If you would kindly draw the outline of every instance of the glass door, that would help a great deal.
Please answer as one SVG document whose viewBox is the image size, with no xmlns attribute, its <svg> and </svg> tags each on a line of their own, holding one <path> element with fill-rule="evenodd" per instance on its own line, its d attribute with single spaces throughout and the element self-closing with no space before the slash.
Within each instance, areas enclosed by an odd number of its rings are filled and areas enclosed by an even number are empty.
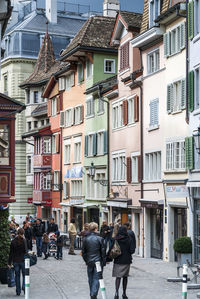
<svg viewBox="0 0 200 299">
<path fill-rule="evenodd" d="M 163 251 L 163 210 L 161 209 L 151 209 L 151 257 L 162 259 Z"/>
</svg>

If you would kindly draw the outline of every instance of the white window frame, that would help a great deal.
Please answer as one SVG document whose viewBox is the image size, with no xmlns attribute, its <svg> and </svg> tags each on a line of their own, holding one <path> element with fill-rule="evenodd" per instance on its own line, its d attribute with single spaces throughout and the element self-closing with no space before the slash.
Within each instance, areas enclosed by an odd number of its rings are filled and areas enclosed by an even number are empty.
<svg viewBox="0 0 200 299">
<path fill-rule="evenodd" d="M 95 113 L 94 108 L 95 110 L 94 101 L 93 97 L 89 97 L 91 98 L 87 98 L 86 101 L 86 117 L 93 117 Z"/>
<path fill-rule="evenodd" d="M 93 156 L 93 139 L 95 135 L 94 134 L 96 133 L 89 133 L 88 136 L 88 155 L 89 157 Z"/>
<path fill-rule="evenodd" d="M 71 189 L 70 196 L 73 197 L 82 197 L 83 192 L 82 187 L 82 180 L 73 180 L 75 179 L 71 180 L 71 186 L 70 191 Z"/>
<path fill-rule="evenodd" d="M 160 52 L 159 48 L 157 48 L 147 54 L 147 73 L 150 74 L 157 72 L 160 68 Z M 153 65 L 151 65 L 151 64 L 151 59 L 152 57 Z M 158 60 L 157 58 L 158 56 Z"/>
<path fill-rule="evenodd" d="M 134 183 L 138 183 L 138 158 L 140 155 L 140 153 L 136 152 L 137 153 L 132 153 L 131 156 L 131 169 L 132 167 L 131 171 L 132 169 L 131 174 L 132 174 L 131 177 L 131 182 Z"/>
<path fill-rule="evenodd" d="M 74 108 L 74 124 L 80 124 L 82 121 L 82 114 L 81 116 L 82 112 L 82 106 L 80 105 L 76 106 Z"/>
<path fill-rule="evenodd" d="M 160 0 L 149 0 L 149 28 L 153 27 L 156 23 L 155 24 L 155 20 L 160 14 Z M 158 1 L 158 10 L 156 13 L 156 8 L 155 1 Z M 151 8 L 152 5 L 152 10 Z"/>
<path fill-rule="evenodd" d="M 55 185 L 58 185 L 59 181 L 59 171 L 55 170 L 54 173 L 54 177 L 53 175 L 54 181 L 54 189 L 55 191 L 59 190 L 58 186 Z"/>
<path fill-rule="evenodd" d="M 179 139 L 181 140 L 166 141 L 166 171 L 185 171 L 185 166 L 186 168 L 185 161 L 185 140 L 183 139 Z M 179 146 L 176 145 L 179 144 Z M 178 160 L 177 158 L 178 156 Z"/>
<path fill-rule="evenodd" d="M 82 84 L 83 83 L 85 78 L 84 77 L 84 68 L 83 64 L 79 63 L 78 62 L 77 69 L 77 79 L 78 85 Z"/>
<path fill-rule="evenodd" d="M 51 99 L 51 112 L 52 116 L 56 116 L 57 114 L 57 98 L 55 97 Z"/>
<path fill-rule="evenodd" d="M 114 74 L 115 72 L 115 59 L 104 59 L 104 73 Z M 106 63 L 109 62 L 111 63 L 111 71 L 106 70 L 107 66 Z"/>
<path fill-rule="evenodd" d="M 74 111 L 73 108 L 69 108 L 64 111 L 65 115 L 64 120 L 65 118 L 65 127 L 69 127 L 72 126 L 73 122 L 74 114 L 73 116 Z"/>
<path fill-rule="evenodd" d="M 88 79 L 92 77 L 93 73 L 93 63 L 91 63 L 91 62 L 88 58 L 86 61 L 86 78 Z"/>
<path fill-rule="evenodd" d="M 64 164 L 70 164 L 71 152 L 71 141 L 69 138 L 68 140 L 64 140 Z"/>
<path fill-rule="evenodd" d="M 128 101 L 128 124 L 133 124 L 135 123 L 134 116 L 135 110 L 134 112 L 135 106 L 135 97 L 137 95 L 135 95 L 133 96 L 132 96 L 127 99 Z"/>
<path fill-rule="evenodd" d="M 44 143 L 44 154 L 50 154 L 51 152 L 51 137 L 44 137 L 43 141 Z"/>
<path fill-rule="evenodd" d="M 145 181 L 160 181 L 161 179 L 162 173 L 161 175 L 162 164 L 161 155 L 161 151 L 156 151 L 154 152 L 149 152 L 145 153 Z"/>
<path fill-rule="evenodd" d="M 66 78 L 63 76 L 64 77 L 60 77 L 58 80 L 59 85 L 58 83 L 59 86 L 59 91 L 61 91 L 65 90 L 65 82 Z"/>
<path fill-rule="evenodd" d="M 126 166 L 125 162 L 126 160 L 125 151 L 118 151 L 120 152 L 116 152 L 112 153 L 112 182 L 125 182 L 126 180 Z"/>
<path fill-rule="evenodd" d="M 95 198 L 97 198 L 99 200 L 105 200 L 107 196 L 107 190 L 106 186 L 104 186 L 97 181 L 102 180 L 106 180 L 106 170 L 104 169 L 96 169 L 95 176 L 95 178 L 96 182 L 94 187 L 96 188 L 94 190 L 95 194 Z"/>
<path fill-rule="evenodd" d="M 48 174 L 44 173 L 43 176 L 43 190 L 50 190 L 51 188 L 51 181 L 52 180 L 48 179 Z"/>
<path fill-rule="evenodd" d="M 124 99 L 121 99 L 113 103 L 112 104 L 112 127 L 113 129 L 117 129 L 122 127 L 124 126 L 123 123 L 123 100 L 126 98 L 122 98 Z"/>
<path fill-rule="evenodd" d="M 74 141 L 74 163 L 80 163 L 81 161 L 81 137 L 79 138 L 75 138 Z"/>
<path fill-rule="evenodd" d="M 71 73 L 67 75 L 66 74 L 65 81 L 65 90 L 69 90 L 73 87 L 75 82 L 74 81 L 74 72 Z"/>
<path fill-rule="evenodd" d="M 58 134 L 53 134 L 52 137 L 52 154 L 56 154 L 56 135 Z"/>
<path fill-rule="evenodd" d="M 104 155 L 104 133 L 105 131 L 104 130 L 102 131 L 97 132 L 97 154 L 98 156 L 103 155 Z"/>
</svg>

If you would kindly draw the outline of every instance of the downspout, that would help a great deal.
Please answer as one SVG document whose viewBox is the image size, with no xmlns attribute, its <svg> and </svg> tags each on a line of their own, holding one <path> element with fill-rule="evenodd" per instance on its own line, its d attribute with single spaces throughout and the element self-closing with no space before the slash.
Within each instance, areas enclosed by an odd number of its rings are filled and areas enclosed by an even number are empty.
<svg viewBox="0 0 200 299">
<path fill-rule="evenodd" d="M 188 35 L 188 0 L 186 0 L 186 121 L 187 125 L 189 122 L 189 118 L 188 103 L 188 79 L 189 63 L 189 47 L 188 42 L 189 44 Z"/>
</svg>

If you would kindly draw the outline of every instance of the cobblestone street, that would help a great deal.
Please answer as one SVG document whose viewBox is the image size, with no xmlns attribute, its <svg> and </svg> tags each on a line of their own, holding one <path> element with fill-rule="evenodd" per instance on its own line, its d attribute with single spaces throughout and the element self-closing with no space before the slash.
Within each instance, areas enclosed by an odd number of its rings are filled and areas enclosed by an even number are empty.
<svg viewBox="0 0 200 299">
<path fill-rule="evenodd" d="M 31 268 L 31 278 L 30 299 L 90 299 L 87 280 L 86 267 L 77 250 L 77 256 L 69 256 L 65 248 L 63 261 L 57 261 L 52 257 L 47 260 L 38 259 L 37 265 Z M 181 298 L 181 283 L 168 283 L 166 280 L 167 277 L 172 277 L 176 275 L 176 263 L 166 263 L 160 260 L 152 259 L 142 259 L 134 256 L 134 261 L 131 268 L 131 275 L 129 279 L 127 295 L 129 299 L 164 299 L 171 298 L 169 299 Z M 112 270 L 112 263 L 106 266 L 104 273 L 105 285 L 106 283 L 107 299 L 114 299 L 114 280 L 111 276 Z M 12 299 L 16 298 L 15 292 L 15 288 L 9 288 L 4 285 L 0 285 L 0 299 Z M 196 298 L 197 291 L 189 291 L 188 299 Z M 98 299 L 102 298 L 100 293 L 99 293 Z M 24 298 L 24 294 L 19 297 Z"/>
</svg>

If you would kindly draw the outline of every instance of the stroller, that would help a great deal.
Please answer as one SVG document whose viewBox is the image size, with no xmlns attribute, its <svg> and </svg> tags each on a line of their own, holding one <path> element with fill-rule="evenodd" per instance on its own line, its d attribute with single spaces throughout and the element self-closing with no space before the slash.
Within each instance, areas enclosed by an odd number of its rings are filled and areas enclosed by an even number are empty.
<svg viewBox="0 0 200 299">
<path fill-rule="evenodd" d="M 57 246 L 56 244 L 57 238 L 55 233 L 50 233 L 49 236 L 50 241 L 49 244 L 49 250 L 48 252 L 49 256 L 55 256 L 57 252 Z"/>
</svg>

